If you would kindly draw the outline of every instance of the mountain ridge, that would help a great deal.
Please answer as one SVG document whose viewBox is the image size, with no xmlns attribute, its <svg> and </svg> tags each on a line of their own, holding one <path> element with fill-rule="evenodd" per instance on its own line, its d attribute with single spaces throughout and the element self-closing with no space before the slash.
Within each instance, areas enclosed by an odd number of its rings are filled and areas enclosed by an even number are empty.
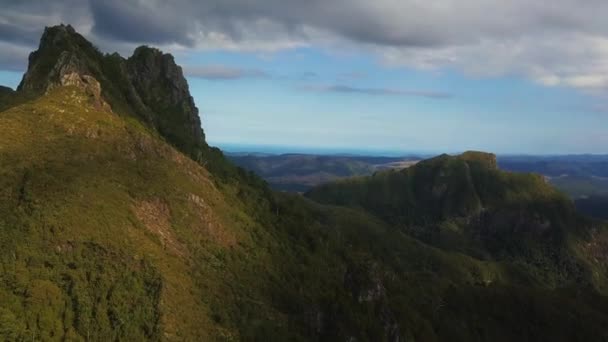
<svg viewBox="0 0 608 342">
<path fill-rule="evenodd" d="M 16 91 L 33 94 L 38 96 L 61 84 L 66 75 L 74 74 L 94 78 L 100 85 L 100 95 L 117 113 L 134 115 L 156 130 L 171 143 L 186 153 L 197 157 L 206 145 L 198 113 L 198 109 L 195 105 L 180 67 L 176 65 L 172 56 L 157 49 L 141 46 L 136 49 L 131 57 L 125 59 L 116 53 L 109 55 L 104 55 L 92 44 L 79 34 L 69 25 L 62 25 L 45 28 L 38 49 L 30 54 L 28 68 Z"/>
<path fill-rule="evenodd" d="M 590 341 L 608 339 L 608 332 L 601 329 L 608 324 L 608 234 L 602 225 L 580 220 L 570 209 L 571 203 L 555 194 L 540 176 L 507 174 L 497 169 L 494 155 L 470 151 L 459 157 L 439 156 L 402 171 L 380 172 L 371 177 L 339 182 L 314 189 L 307 197 L 273 192 L 255 175 L 233 166 L 189 129 L 198 115 L 173 59 L 151 48 L 141 48 L 132 60 L 100 52 L 68 26 L 49 27 L 19 90 L 12 96 L 10 108 L 0 112 L 0 319 L 0 340 L 142 340 L 169 341 L 198 340 L 441 341 L 575 340 Z M 182 136 L 171 135 L 176 130 L 186 130 Z M 378 203 L 366 201 L 367 193 Z"/>
<path fill-rule="evenodd" d="M 476 152 L 466 152 L 458 156 L 443 155 L 422 161 L 408 169 L 379 172 L 371 176 L 344 180 L 320 186 L 308 192 L 306 196 L 320 203 L 359 208 L 428 243 L 449 250 L 456 250 L 474 257 L 493 260 L 516 260 L 525 264 L 548 277 L 545 281 L 558 287 L 573 282 L 578 282 L 585 263 L 572 256 L 567 242 L 572 238 L 585 239 L 599 223 L 594 223 L 578 214 L 573 203 L 564 195 L 550 186 L 542 176 L 533 174 L 519 174 L 501 171 L 497 167 L 495 155 Z M 556 274 L 561 274 L 558 278 L 550 279 Z"/>
</svg>

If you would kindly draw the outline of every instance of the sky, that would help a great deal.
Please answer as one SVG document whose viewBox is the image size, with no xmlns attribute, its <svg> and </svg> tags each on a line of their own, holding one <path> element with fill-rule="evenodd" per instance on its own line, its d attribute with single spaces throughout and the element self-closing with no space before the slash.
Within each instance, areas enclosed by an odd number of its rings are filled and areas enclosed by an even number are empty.
<svg viewBox="0 0 608 342">
<path fill-rule="evenodd" d="M 475 149 L 505 154 L 545 154 L 608 153 L 608 20 L 608 1 L 600 0 L 503 1 L 499 0 L 215 0 L 198 1 L 122 0 L 0 0 L 0 84 L 16 87 L 25 71 L 29 52 L 35 50 L 45 25 L 70 24 L 106 53 L 115 51 L 128 57 L 137 45 L 148 44 L 173 54 L 184 71 L 197 104 L 208 142 L 225 148 L 240 149 L 281 146 L 286 150 L 304 150 L 441 153 Z"/>
</svg>

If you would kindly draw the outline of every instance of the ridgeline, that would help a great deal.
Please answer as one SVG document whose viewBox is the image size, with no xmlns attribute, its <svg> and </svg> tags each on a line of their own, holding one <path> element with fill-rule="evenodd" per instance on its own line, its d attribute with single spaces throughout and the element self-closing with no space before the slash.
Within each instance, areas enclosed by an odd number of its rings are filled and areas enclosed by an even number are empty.
<svg viewBox="0 0 608 342">
<path fill-rule="evenodd" d="M 249 340 L 268 341 L 446 341 L 604 341 L 608 339 L 608 232 L 602 224 L 579 216 L 571 202 L 536 175 L 500 171 L 492 154 L 471 152 L 458 156 L 441 155 L 401 171 L 384 171 L 315 188 L 304 196 L 272 192 L 260 178 L 230 164 L 219 150 L 206 144 L 199 115 L 181 70 L 171 56 L 151 47 L 139 47 L 128 60 L 116 54 L 103 54 L 69 25 L 46 28 L 38 50 L 30 55 L 28 69 L 16 91 L 0 87 L 0 329 L 0 340 L 13 341 L 165 340 L 171 341 Z"/>
</svg>

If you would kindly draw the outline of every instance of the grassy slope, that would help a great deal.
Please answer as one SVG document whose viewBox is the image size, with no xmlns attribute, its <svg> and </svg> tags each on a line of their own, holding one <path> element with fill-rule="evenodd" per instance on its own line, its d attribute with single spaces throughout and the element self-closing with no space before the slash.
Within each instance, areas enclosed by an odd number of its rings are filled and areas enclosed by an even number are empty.
<svg viewBox="0 0 608 342">
<path fill-rule="evenodd" d="M 206 171 L 149 133 L 139 123 L 122 119 L 111 113 L 95 111 L 76 89 L 63 88 L 32 103 L 16 107 L 0 114 L 0 156 L 1 192 L 2 280 L 1 302 L 12 304 L 3 308 L 5 316 L 15 320 L 14 332 L 59 339 L 65 334 L 109 338 L 115 334 L 127 339 L 160 337 L 159 330 L 166 336 L 202 336 L 221 333 L 217 325 L 210 322 L 211 308 L 233 275 L 223 273 L 221 257 L 229 250 L 237 254 L 252 244 L 251 235 L 255 233 L 249 218 L 228 201 L 211 181 Z M 261 254 L 248 265 L 253 273 L 265 257 Z M 225 296 L 221 304 L 229 306 L 230 297 Z"/>
<path fill-rule="evenodd" d="M 605 298 L 584 299 L 582 293 L 563 293 L 521 281 L 521 270 L 509 264 L 477 260 L 464 254 L 430 247 L 360 211 L 317 204 L 297 196 L 277 194 L 271 199 L 262 188 L 256 190 L 243 183 L 247 175 L 222 183 L 131 118 L 94 110 L 77 88 L 59 88 L 47 96 L 0 113 L 0 340 L 251 340 L 344 339 L 375 340 L 399 335 L 417 340 L 504 340 L 515 339 L 594 340 L 607 336 L 593 332 L 607 324 Z M 591 246 L 590 250 L 601 254 L 602 249 Z"/>
</svg>

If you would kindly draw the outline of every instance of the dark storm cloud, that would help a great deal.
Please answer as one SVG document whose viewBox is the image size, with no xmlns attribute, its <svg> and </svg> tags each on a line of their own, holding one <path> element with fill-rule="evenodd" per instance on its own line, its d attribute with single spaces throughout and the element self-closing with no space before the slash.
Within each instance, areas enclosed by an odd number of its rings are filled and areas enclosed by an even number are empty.
<svg viewBox="0 0 608 342">
<path fill-rule="evenodd" d="M 0 22 L 0 41 L 32 46 L 32 45 L 37 43 L 40 38 L 42 32 L 42 28 L 38 27 L 25 27 L 8 23 Z"/>
<path fill-rule="evenodd" d="M 0 70 L 17 71 L 23 71 L 26 67 L 29 53 L 29 49 L 24 47 L 17 45 L 0 42 Z"/>
<path fill-rule="evenodd" d="M 88 8 L 87 1 L 73 0 L 47 1 L 35 0 L 0 0 L 0 70 L 23 71 L 27 65 L 27 58 L 30 52 L 36 48 L 45 26 L 55 25 L 63 22 L 70 23 L 78 28 L 83 23 L 86 27 Z"/>
<path fill-rule="evenodd" d="M 53 25 L 63 21 L 72 24 L 76 16 L 84 16 L 88 20 L 93 33 L 105 38 L 124 42 L 168 44 L 176 43 L 191 47 L 207 34 L 219 33 L 237 42 L 254 38 L 259 40 L 272 39 L 281 36 L 302 39 L 309 38 L 308 29 L 342 37 L 353 41 L 385 46 L 435 46 L 472 39 L 461 35 L 458 29 L 447 30 L 450 21 L 433 23 L 420 17 L 408 9 L 408 3 L 396 6 L 394 1 L 379 0 L 374 2 L 355 0 L 332 0 L 328 1 L 314 0 L 266 0 L 262 1 L 232 0 L 182 1 L 102 0 L 11 1 L 3 0 L 0 4 L 14 11 L 40 17 L 40 25 Z M 31 41 L 33 34 L 29 32 L 32 27 L 24 27 L 19 24 L 12 26 L 12 39 Z M 446 21 L 445 13 L 434 17 Z M 4 16 L 11 22 L 11 15 Z"/>
<path fill-rule="evenodd" d="M 25 1 L 5 0 L 0 2 L 3 8 L 36 16 L 48 16 L 49 22 L 58 17 L 69 20 L 87 10 L 94 34 L 118 40 L 139 43 L 144 42 L 164 44 L 175 43 L 191 46 L 203 35 L 212 32 L 218 32 L 238 41 L 255 35 L 270 36 L 278 34 L 264 29 L 281 27 L 282 33 L 303 37 L 308 35 L 303 28 L 321 31 L 354 41 L 383 46 L 429 47 L 455 45 L 476 42 L 487 37 L 516 37 L 537 31 L 572 30 L 601 34 L 608 34 L 608 25 L 601 14 L 608 10 L 608 4 L 603 1 L 593 0 L 587 1 L 585 6 L 574 0 L 555 0 L 545 4 L 519 0 L 513 0 L 508 2 L 480 0 L 456 1 L 451 0 L 422 2 L 414 0 L 397 1 L 393 0 L 261 0 L 257 1 L 245 0 L 180 0 L 176 1 L 142 0 L 88 0 Z M 9 12 L 0 29 L 0 39 L 24 40 L 31 41 L 33 28 L 12 24 Z"/>
<path fill-rule="evenodd" d="M 168 8 L 164 6 L 150 6 L 143 2 L 107 0 L 102 1 L 90 0 L 90 7 L 94 23 L 93 32 L 107 38 L 135 43 L 143 42 L 161 44 L 179 43 L 190 47 L 194 44 L 194 40 L 188 36 L 188 31 L 192 28 L 192 24 L 195 18 L 182 17 L 181 20 L 173 15 L 177 10 L 172 6 Z"/>
</svg>

